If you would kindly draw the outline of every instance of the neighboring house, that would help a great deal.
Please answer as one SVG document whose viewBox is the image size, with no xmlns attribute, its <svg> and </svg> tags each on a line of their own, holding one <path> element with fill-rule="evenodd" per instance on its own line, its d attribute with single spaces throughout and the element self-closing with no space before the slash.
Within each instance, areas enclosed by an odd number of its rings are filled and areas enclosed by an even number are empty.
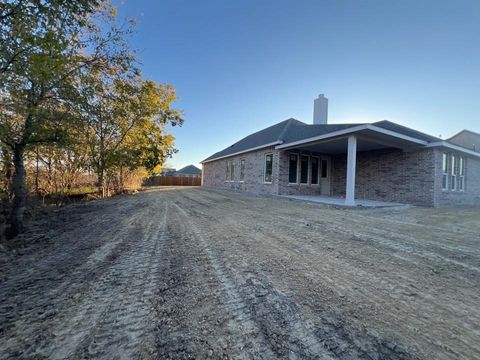
<svg viewBox="0 0 480 360">
<path fill-rule="evenodd" d="M 172 176 L 176 171 L 176 169 L 174 168 L 163 168 L 161 172 L 155 176 Z"/>
<path fill-rule="evenodd" d="M 172 174 L 173 176 L 192 177 L 200 177 L 202 170 L 193 165 L 189 165 L 177 171 Z"/>
<path fill-rule="evenodd" d="M 472 140 L 461 133 L 447 141 L 386 120 L 373 123 L 357 124 L 327 124 L 328 100 L 321 94 L 314 102 L 314 122 L 310 125 L 294 119 L 283 121 L 246 137 L 227 148 L 214 154 L 203 161 L 202 186 L 275 195 L 318 195 L 344 197 L 347 205 L 355 205 L 355 199 L 364 199 L 405 203 L 429 206 L 460 205 L 480 205 L 480 155 L 477 144 L 473 151 Z"/>
</svg>

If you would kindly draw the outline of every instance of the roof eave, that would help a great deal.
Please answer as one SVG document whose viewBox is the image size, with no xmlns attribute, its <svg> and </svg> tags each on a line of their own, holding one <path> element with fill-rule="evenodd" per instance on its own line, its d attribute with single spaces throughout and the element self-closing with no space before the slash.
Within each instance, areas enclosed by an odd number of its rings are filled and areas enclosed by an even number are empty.
<svg viewBox="0 0 480 360">
<path fill-rule="evenodd" d="M 250 148 L 244 150 L 229 154 L 209 159 L 208 158 L 200 162 L 202 164 L 214 161 L 219 160 L 230 157 L 235 156 L 253 151 L 262 149 L 268 147 L 275 146 L 283 143 L 283 141 L 277 141 L 265 144 L 256 147 Z"/>
<path fill-rule="evenodd" d="M 276 146 L 276 149 L 282 149 L 291 148 L 296 146 L 305 144 L 329 139 L 346 135 L 350 135 L 360 131 L 368 130 L 387 135 L 404 140 L 420 145 L 425 145 L 429 142 L 420 139 L 409 136 L 390 130 L 384 129 L 380 127 L 370 124 L 363 124 L 350 128 L 344 129 L 321 135 L 289 143 L 286 143 Z"/>
</svg>

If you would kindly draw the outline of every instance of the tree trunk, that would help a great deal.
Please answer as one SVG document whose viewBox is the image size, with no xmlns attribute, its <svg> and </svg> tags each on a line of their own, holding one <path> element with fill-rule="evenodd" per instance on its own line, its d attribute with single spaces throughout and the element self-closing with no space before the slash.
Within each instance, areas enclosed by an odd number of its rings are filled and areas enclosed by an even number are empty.
<svg viewBox="0 0 480 360">
<path fill-rule="evenodd" d="M 35 181 L 35 192 L 37 196 L 40 196 L 39 187 L 39 153 L 38 144 L 36 147 L 36 162 Z"/>
<path fill-rule="evenodd" d="M 14 171 L 13 170 L 11 153 L 7 149 L 3 149 L 4 165 L 4 170 L 3 168 L 4 176 L 3 190 L 7 195 L 8 199 L 12 198 L 11 197 L 12 179 Z"/>
<path fill-rule="evenodd" d="M 120 179 L 119 186 L 120 190 L 119 192 L 123 193 L 124 191 L 124 186 L 123 171 L 123 167 L 124 166 L 120 165 Z"/>
<path fill-rule="evenodd" d="M 24 161 L 24 155 L 25 145 L 21 144 L 16 144 L 14 148 L 13 155 L 14 172 L 12 184 L 13 198 L 9 226 L 7 233 L 7 237 L 10 239 L 23 232 L 24 228 L 24 217 L 26 198 L 27 194 Z"/>
<path fill-rule="evenodd" d="M 99 191 L 103 199 L 105 196 L 105 178 L 103 169 L 99 170 L 97 175 L 98 177 L 98 183 Z"/>
</svg>

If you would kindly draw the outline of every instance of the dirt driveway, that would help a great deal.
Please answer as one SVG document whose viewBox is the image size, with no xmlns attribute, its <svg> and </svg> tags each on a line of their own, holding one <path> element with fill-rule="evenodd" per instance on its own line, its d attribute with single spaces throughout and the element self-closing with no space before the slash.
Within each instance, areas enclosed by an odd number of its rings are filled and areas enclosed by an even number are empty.
<svg viewBox="0 0 480 360">
<path fill-rule="evenodd" d="M 480 353 L 480 211 L 471 209 L 454 210 L 417 208 L 398 210 L 391 209 L 351 210 L 330 208 L 291 200 L 266 198 L 192 188 L 179 190 L 154 191 L 63 208 L 50 218 L 49 222 L 32 230 L 31 236 L 43 236 L 3 264 L 0 276 L 0 358 L 196 358 L 389 359 L 479 359 Z"/>
</svg>

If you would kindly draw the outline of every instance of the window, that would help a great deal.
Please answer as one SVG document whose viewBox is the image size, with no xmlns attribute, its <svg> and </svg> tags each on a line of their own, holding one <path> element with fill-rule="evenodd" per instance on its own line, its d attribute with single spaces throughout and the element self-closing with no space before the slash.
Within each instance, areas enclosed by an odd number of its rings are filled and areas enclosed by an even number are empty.
<svg viewBox="0 0 480 360">
<path fill-rule="evenodd" d="M 230 181 L 234 181 L 235 177 L 234 174 L 235 176 L 235 168 L 234 163 L 235 162 L 231 161 L 230 168 Z"/>
<path fill-rule="evenodd" d="M 297 183 L 298 162 L 298 155 L 294 154 L 290 154 L 289 159 L 289 183 Z"/>
<path fill-rule="evenodd" d="M 300 163 L 300 183 L 305 184 L 309 183 L 308 182 L 308 171 L 309 157 L 307 156 L 301 156 Z"/>
<path fill-rule="evenodd" d="M 457 163 L 456 159 L 457 160 L 455 155 L 452 155 L 451 158 L 451 190 L 455 191 L 457 188 L 456 189 L 457 183 Z"/>
<path fill-rule="evenodd" d="M 273 160 L 273 154 L 270 153 L 265 155 L 265 161 L 264 178 L 264 182 L 267 183 L 271 183 L 272 181 Z"/>
<path fill-rule="evenodd" d="M 227 160 L 226 165 L 226 181 L 233 181 L 234 179 L 234 164 L 232 160 Z"/>
<path fill-rule="evenodd" d="M 311 169 L 311 184 L 318 184 L 318 175 L 319 159 L 316 157 L 311 157 L 311 163 L 310 161 Z"/>
<path fill-rule="evenodd" d="M 240 162 L 240 181 L 244 182 L 245 172 L 245 159 L 241 159 Z"/>
<path fill-rule="evenodd" d="M 464 191 L 465 189 L 465 159 L 464 157 L 460 157 L 459 160 L 459 177 L 458 190 L 460 191 Z"/>
<path fill-rule="evenodd" d="M 324 159 L 322 160 L 321 161 L 321 178 L 325 178 L 324 179 L 328 177 L 328 161 Z"/>
<path fill-rule="evenodd" d="M 442 156 L 442 175 L 443 173 L 442 180 L 442 188 L 443 190 L 447 190 L 448 188 L 448 155 L 447 153 L 443 153 Z"/>
</svg>

